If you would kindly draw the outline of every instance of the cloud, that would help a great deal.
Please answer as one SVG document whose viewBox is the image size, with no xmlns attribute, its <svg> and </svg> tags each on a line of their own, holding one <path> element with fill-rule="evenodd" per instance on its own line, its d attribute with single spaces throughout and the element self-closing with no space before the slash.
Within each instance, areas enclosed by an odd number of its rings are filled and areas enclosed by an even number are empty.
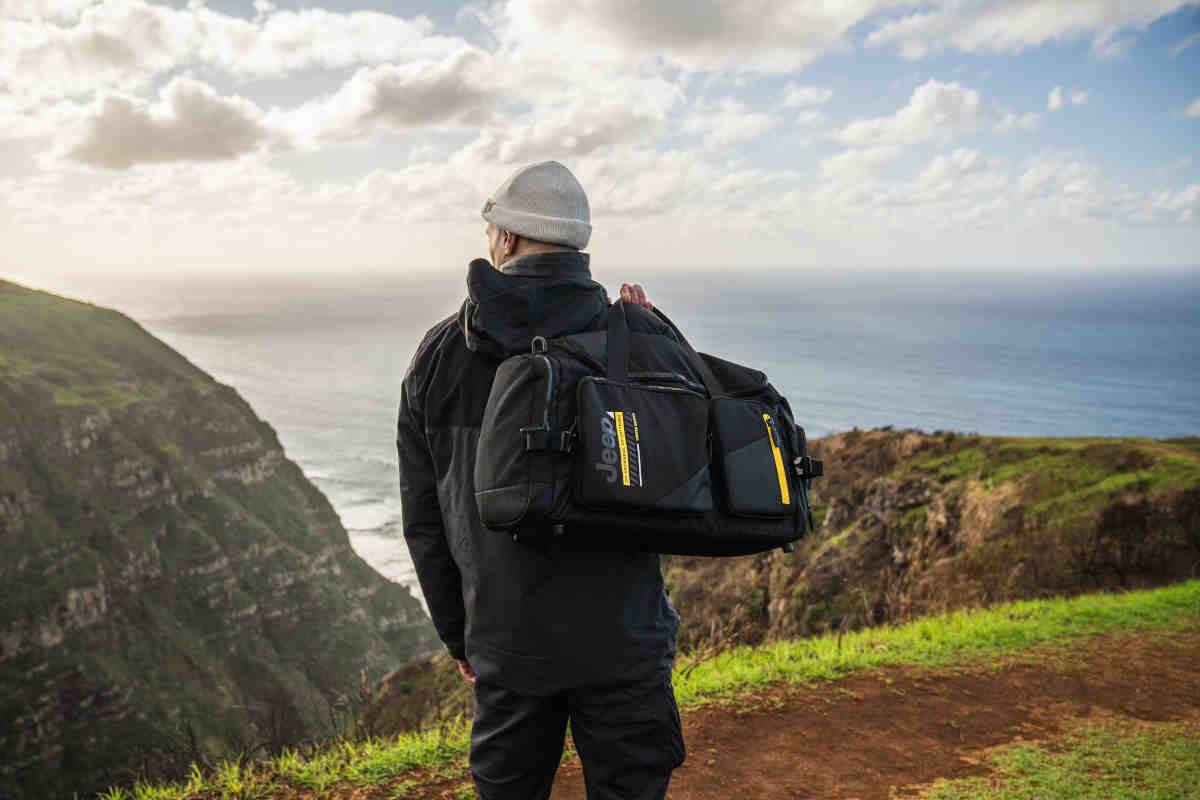
<svg viewBox="0 0 1200 800">
<path fill-rule="evenodd" d="M 1200 97 L 1198 97 L 1184 111 L 1185 116 L 1192 118 L 1200 118 Z"/>
<path fill-rule="evenodd" d="M 339 68 L 359 64 L 439 58 L 461 48 L 462 40 L 432 35 L 433 23 L 427 17 L 419 16 L 409 19 L 390 14 L 365 11 L 338 12 L 312 7 L 297 11 L 275 10 L 261 11 L 252 23 L 201 8 L 192 11 L 204 36 L 198 48 L 198 56 L 201 60 L 234 73 L 257 75 L 276 75 L 308 68 Z"/>
<path fill-rule="evenodd" d="M 316 9 L 261 12 L 252 20 L 220 13 L 198 4 L 182 8 L 147 3 L 142 0 L 105 0 L 90 5 L 63 3 L 57 16 L 20 15 L 0 25 L 0 71 L 12 92 L 52 96 L 80 96 L 104 87 L 128 90 L 139 87 L 154 76 L 185 65 L 202 64 L 239 75 L 275 75 L 306 68 L 333 68 L 395 60 L 410 60 L 440 56 L 462 45 L 458 40 L 431 35 L 432 23 L 423 17 L 407 19 L 392 15 L 361 11 L 339 13 Z"/>
<path fill-rule="evenodd" d="M 325 200 L 335 199 L 351 211 L 352 219 L 358 223 L 381 222 L 431 222 L 448 220 L 465 222 L 478 220 L 478 211 L 486 194 L 479 184 L 480 171 L 471 172 L 460 157 L 444 162 L 417 162 L 398 170 L 376 170 L 349 186 L 334 190 Z"/>
<path fill-rule="evenodd" d="M 1028 131 L 1036 129 L 1040 121 L 1040 115 L 1034 112 L 1029 112 L 1025 114 L 1018 114 L 1014 112 L 1007 112 L 995 123 L 995 130 L 1003 132 L 1010 132 L 1020 130 Z"/>
<path fill-rule="evenodd" d="M 826 118 L 825 114 L 818 109 L 803 109 L 798 113 L 795 121 L 798 126 L 809 127 L 815 126 L 823 122 Z"/>
<path fill-rule="evenodd" d="M 944 48 L 953 48 L 966 52 L 1014 53 L 1052 41 L 1064 41 L 1091 36 L 1097 52 L 1112 55 L 1128 45 L 1128 40 L 1118 39 L 1116 33 L 1128 29 L 1143 29 L 1159 18 L 1191 4 L 1193 0 L 1048 0 L 1015 0 L 1000 3 L 983 0 L 939 0 L 928 4 L 922 3 L 920 10 L 885 22 L 869 34 L 865 42 L 872 46 L 896 46 L 903 57 L 916 60 Z"/>
<path fill-rule="evenodd" d="M 374 133 L 434 126 L 482 124 L 490 114 L 495 93 L 494 68 L 486 54 L 474 48 L 466 47 L 439 61 L 418 61 L 400 65 L 389 64 L 360 68 L 334 94 L 310 101 L 293 110 L 273 114 L 276 124 L 292 131 L 301 139 L 314 143 L 364 138 Z"/>
<path fill-rule="evenodd" d="M 907 231 L 956 230 L 967 228 L 1013 229 L 1020 226 L 1098 221 L 1140 224 L 1153 220 L 1166 224 L 1186 224 L 1197 213 L 1195 196 L 1187 190 L 1161 193 L 1157 198 L 1106 183 L 1096 168 L 1069 154 L 1044 153 L 1013 165 L 969 147 L 936 155 L 910 179 L 883 180 L 880 167 L 890 164 L 900 167 L 898 147 L 890 151 L 850 150 L 821 162 L 822 181 L 810 199 L 809 213 L 821 210 L 833 215 L 838 226 L 854 225 Z"/>
<path fill-rule="evenodd" d="M 1065 106 L 1068 101 L 1071 105 L 1080 106 L 1086 104 L 1090 96 L 1089 92 L 1085 90 L 1074 89 L 1068 94 L 1065 93 L 1063 87 L 1057 85 L 1048 93 L 1047 105 L 1047 109 L 1052 111 L 1059 110 Z"/>
<path fill-rule="evenodd" d="M 802 86 L 790 83 L 785 88 L 782 103 L 783 107 L 805 108 L 824 104 L 832 98 L 834 90 L 812 86 Z"/>
<path fill-rule="evenodd" d="M 576 100 L 555 112 L 530 113 L 511 123 L 484 130 L 469 147 L 474 157 L 481 160 L 511 163 L 539 158 L 547 154 L 558 156 L 579 156 L 620 143 L 651 138 L 664 129 L 665 120 L 654 110 L 643 111 L 623 104 L 610 104 Z"/>
<path fill-rule="evenodd" d="M 910 144 L 934 138 L 946 138 L 959 131 L 971 128 L 990 115 L 982 107 L 979 92 L 956 83 L 945 83 L 932 79 L 915 89 L 907 104 L 893 115 L 855 121 L 844 127 L 834 137 L 844 144 L 855 146 L 890 144 Z"/>
<path fill-rule="evenodd" d="M 950 183 L 957 183 L 967 176 L 988 170 L 988 162 L 978 150 L 969 148 L 959 148 L 949 154 L 940 154 L 935 156 L 917 177 L 916 185 L 928 187 L 943 185 Z"/>
<path fill-rule="evenodd" d="M 0 74 L 4 75 L 11 91 L 42 96 L 66 96 L 81 95 L 106 86 L 130 88 L 156 73 L 172 68 L 191 47 L 195 32 L 187 23 L 193 17 L 188 13 L 138 2 L 113 2 L 90 6 L 73 22 L 63 25 L 39 18 L 23 21 L 10 21 L 0 26 Z"/>
<path fill-rule="evenodd" d="M 772 128 L 776 121 L 774 116 L 766 113 L 749 111 L 742 102 L 730 97 L 725 97 L 715 101 L 697 101 L 681 127 L 687 133 L 701 135 L 706 147 L 716 148 L 755 138 Z"/>
<path fill-rule="evenodd" d="M 67 159 L 92 166 L 110 169 L 126 169 L 134 165 L 175 161 L 209 161 L 229 159 L 254 151 L 271 139 L 272 134 L 263 122 L 261 111 L 253 104 L 239 97 L 224 98 L 207 84 L 181 76 L 165 85 L 158 102 L 153 104 L 124 95 L 109 94 L 98 99 L 81 124 L 80 129 L 62 145 L 62 154 Z"/>
<path fill-rule="evenodd" d="M 897 160 L 903 152 L 901 148 L 894 146 L 879 146 L 867 148 L 847 150 L 835 155 L 824 158 L 819 163 L 819 170 L 823 180 L 836 183 L 849 183 L 859 181 L 876 173 L 880 167 Z"/>
<path fill-rule="evenodd" d="M 555 48 L 574 57 L 585 52 L 589 58 L 604 54 L 610 59 L 632 63 L 658 59 L 690 71 L 725 70 L 736 72 L 785 73 L 802 67 L 822 52 L 839 45 L 848 30 L 879 10 L 894 4 L 894 0 L 849 0 L 837 3 L 812 3 L 801 0 L 769 0 L 749 3 L 736 0 L 663 0 L 651 3 L 634 0 L 510 0 L 503 6 L 504 36 L 511 42 L 520 42 L 521 46 Z"/>
<path fill-rule="evenodd" d="M 0 93 L 0 140 L 45 139 L 53 136 L 77 120 L 82 111 L 83 106 L 75 101 L 39 98 L 32 98 Z"/>
<path fill-rule="evenodd" d="M 1025 216 L 1080 220 L 1088 219 L 1099 220 L 1130 219 L 1136 210 L 1129 204 L 1131 196 L 1116 188 L 1105 188 L 1099 171 L 1095 167 L 1072 156 L 1049 153 L 1032 157 L 1012 182 L 1011 193 L 1014 204 Z"/>
<path fill-rule="evenodd" d="M 472 159 L 482 162 L 498 161 L 508 164 L 522 160 L 584 156 L 616 145 L 650 141 L 673 130 L 679 124 L 672 114 L 683 104 L 684 94 L 680 86 L 661 78 L 606 74 L 586 76 L 572 76 L 568 85 L 529 87 L 523 92 L 511 86 L 504 92 L 517 106 L 507 108 L 502 122 L 486 127 L 466 149 Z"/>
<path fill-rule="evenodd" d="M 1200 222 L 1200 184 L 1191 184 L 1183 189 L 1175 191 L 1166 190 L 1157 194 L 1149 200 L 1146 206 L 1147 220 L 1172 223 L 1189 224 Z"/>
<path fill-rule="evenodd" d="M 1200 42 L 1200 30 L 1189 35 L 1180 41 L 1169 50 L 1172 57 L 1176 57 L 1191 47 Z"/>
<path fill-rule="evenodd" d="M 1124 57 L 1129 52 L 1135 41 L 1135 37 L 1129 36 L 1118 38 L 1109 38 L 1102 36 L 1094 40 L 1092 44 L 1092 52 L 1101 59 L 1114 60 Z"/>
<path fill-rule="evenodd" d="M 0 20 L 30 20 L 43 19 L 61 23 L 70 22 L 78 18 L 84 9 L 95 2 L 95 0 L 0 0 Z"/>
<path fill-rule="evenodd" d="M 572 168 L 588 191 L 594 219 L 609 217 L 631 218 L 640 224 L 649 217 L 667 216 L 700 221 L 705 229 L 721 226 L 736 220 L 754 220 L 771 211 L 766 199 L 775 190 L 795 184 L 800 176 L 789 170 L 767 170 L 748 167 L 736 160 L 715 161 L 706 153 L 694 148 L 672 148 L 663 150 L 631 144 L 596 153 L 581 160 Z"/>
</svg>

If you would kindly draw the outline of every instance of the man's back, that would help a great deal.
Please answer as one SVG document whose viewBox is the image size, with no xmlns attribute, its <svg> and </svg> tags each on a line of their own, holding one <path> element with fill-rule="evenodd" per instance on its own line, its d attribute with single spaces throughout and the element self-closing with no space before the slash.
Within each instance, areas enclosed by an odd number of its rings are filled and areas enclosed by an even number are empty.
<svg viewBox="0 0 1200 800">
<path fill-rule="evenodd" d="M 421 343 L 403 383 L 397 438 L 405 537 L 437 631 L 476 694 L 468 761 L 482 800 L 548 800 L 569 725 L 583 765 L 589 800 L 660 800 L 686 754 L 671 678 L 678 618 L 665 593 L 657 554 L 576 551 L 556 541 L 534 547 L 483 527 L 475 501 L 474 472 L 481 426 L 497 366 L 508 356 L 529 351 L 535 336 L 549 338 L 598 329 L 609 308 L 604 288 L 591 280 L 585 248 L 591 232 L 589 203 L 581 185 L 563 164 L 549 160 L 518 169 L 483 205 L 489 254 L 502 271 L 481 259 L 470 263 L 468 297 L 458 315 L 434 327 Z M 659 319 L 639 309 L 628 317 L 631 330 L 669 336 Z"/>
<path fill-rule="evenodd" d="M 473 477 L 479 430 L 495 371 L 503 357 L 527 350 L 533 335 L 551 337 L 597 328 L 608 306 L 603 287 L 590 280 L 587 254 L 561 251 L 528 255 L 508 262 L 501 273 L 483 260 L 472 262 L 468 283 L 469 295 L 458 316 L 433 327 L 422 343 L 404 380 L 398 429 L 405 534 L 436 628 L 453 657 L 469 661 L 479 680 L 527 694 L 546 695 L 569 688 L 636 682 L 670 669 L 679 619 L 666 596 L 657 554 L 574 551 L 554 543 L 535 547 L 483 528 L 475 508 Z M 630 326 L 644 332 L 671 335 L 652 314 L 631 313 Z"/>
</svg>

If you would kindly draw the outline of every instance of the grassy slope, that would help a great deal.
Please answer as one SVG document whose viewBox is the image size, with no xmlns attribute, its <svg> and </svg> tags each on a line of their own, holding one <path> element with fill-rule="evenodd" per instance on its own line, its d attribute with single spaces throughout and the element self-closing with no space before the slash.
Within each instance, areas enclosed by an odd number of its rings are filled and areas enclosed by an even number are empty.
<svg viewBox="0 0 1200 800">
<path fill-rule="evenodd" d="M 55 405 L 118 408 L 139 400 L 160 398 L 164 386 L 178 381 L 202 387 L 212 380 L 170 348 L 147 333 L 140 325 L 117 311 L 29 289 L 0 280 L 0 377 L 10 377 L 26 386 L 44 389 Z"/>
<path fill-rule="evenodd" d="M 934 667 L 977 662 L 1037 646 L 1070 646 L 1090 636 L 1200 622 L 1200 580 L 1155 590 L 1020 602 L 982 610 L 963 611 L 924 619 L 900 626 L 869 629 L 848 634 L 740 647 L 701 661 L 680 660 L 676 669 L 676 693 L 683 709 L 730 700 L 781 679 L 799 683 L 836 679 L 860 671 L 895 665 Z M 437 729 L 390 738 L 340 743 L 304 756 L 293 751 L 271 761 L 252 765 L 227 765 L 213 775 L 196 774 L 186 785 L 140 786 L 133 791 L 111 790 L 105 800 L 189 800 L 203 798 L 283 797 L 299 789 L 330 797 L 347 796 L 354 787 L 388 785 L 401 798 L 406 774 L 416 768 L 441 777 L 465 777 L 469 722 L 460 718 Z"/>
</svg>

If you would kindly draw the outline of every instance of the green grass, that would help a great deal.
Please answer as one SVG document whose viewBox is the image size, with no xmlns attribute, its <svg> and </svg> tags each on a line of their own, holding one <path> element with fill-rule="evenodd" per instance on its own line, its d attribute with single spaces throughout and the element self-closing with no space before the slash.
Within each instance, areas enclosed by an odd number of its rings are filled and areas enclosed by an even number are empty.
<svg viewBox="0 0 1200 800">
<path fill-rule="evenodd" d="M 994 770 L 993 775 L 939 782 L 919 796 L 924 800 L 1180 800 L 1200 798 L 1200 739 L 1183 724 L 1164 723 L 1135 730 L 1114 725 L 1093 725 L 1072 733 L 1050 747 L 1026 744 L 1011 746 L 993 753 L 987 758 Z"/>
<path fill-rule="evenodd" d="M 165 381 L 181 385 L 202 385 L 207 377 L 177 353 L 153 337 L 131 319 L 115 311 L 0 281 L 0 377 L 19 387 L 47 397 L 54 406 L 114 409 L 141 401 L 158 399 Z"/>
<path fill-rule="evenodd" d="M 799 683 L 834 680 L 854 673 L 889 666 L 939 667 L 997 662 L 997 657 L 1038 647 L 1070 645 L 1100 634 L 1167 628 L 1200 620 L 1200 580 L 1154 590 L 1013 603 L 991 609 L 967 611 L 927 618 L 906 625 L 858 631 L 850 634 L 735 648 L 703 660 L 680 659 L 676 665 L 675 684 L 678 703 L 685 708 L 737 699 L 741 695 L 783 681 Z M 470 721 L 458 717 L 436 729 L 365 741 L 336 743 L 310 753 L 292 751 L 255 765 L 226 765 L 207 777 L 195 771 L 188 782 L 165 786 L 140 785 L 130 790 L 114 789 L 101 796 L 105 800 L 235 800 L 273 796 L 302 788 L 319 797 L 336 797 L 341 789 L 390 784 L 401 798 L 405 789 L 400 777 L 417 768 L 442 779 L 465 776 Z"/>
<path fill-rule="evenodd" d="M 676 692 L 681 706 L 695 705 L 784 680 L 799 683 L 837 679 L 855 672 L 889 666 L 948 666 L 1050 644 L 1064 644 L 1100 633 L 1129 631 L 1145 627 L 1159 627 L 1200 619 L 1200 580 L 1160 589 L 1122 594 L 1097 594 L 1065 599 L 1024 601 L 982 610 L 970 610 L 922 619 L 905 625 L 860 630 L 838 637 L 833 635 L 734 648 L 697 663 L 682 657 L 676 666 Z"/>
</svg>

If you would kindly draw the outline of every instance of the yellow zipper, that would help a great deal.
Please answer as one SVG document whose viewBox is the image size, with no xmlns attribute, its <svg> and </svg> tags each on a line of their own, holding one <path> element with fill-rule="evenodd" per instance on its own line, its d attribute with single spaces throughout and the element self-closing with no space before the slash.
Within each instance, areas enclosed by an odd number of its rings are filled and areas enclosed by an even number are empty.
<svg viewBox="0 0 1200 800">
<path fill-rule="evenodd" d="M 779 484 L 782 504 L 786 506 L 790 505 L 790 495 L 787 476 L 784 466 L 782 453 L 775 439 L 773 422 L 769 413 L 763 413 L 763 418 L 767 431 L 774 460 Z"/>
</svg>

